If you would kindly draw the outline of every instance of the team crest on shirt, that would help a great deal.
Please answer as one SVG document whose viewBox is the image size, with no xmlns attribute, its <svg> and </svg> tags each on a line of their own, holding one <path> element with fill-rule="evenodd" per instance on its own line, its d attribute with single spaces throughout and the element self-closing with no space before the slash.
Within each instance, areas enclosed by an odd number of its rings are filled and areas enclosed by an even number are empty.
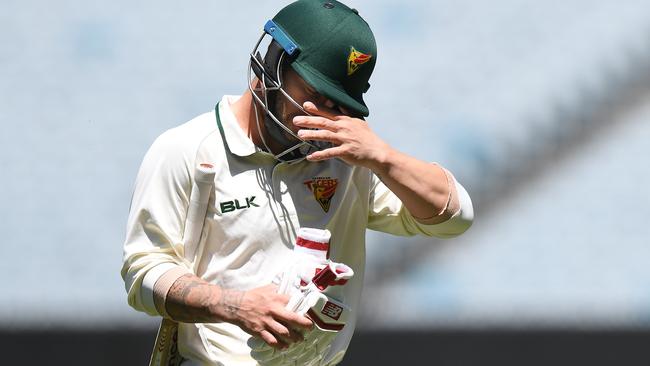
<svg viewBox="0 0 650 366">
<path fill-rule="evenodd" d="M 316 177 L 312 179 L 304 182 L 307 187 L 313 194 L 315 199 L 326 213 L 329 211 L 330 207 L 331 200 L 335 193 L 338 183 L 338 179 L 334 179 L 329 177 Z"/>
<path fill-rule="evenodd" d="M 360 67 L 371 59 L 372 55 L 362 53 L 358 51 L 352 46 L 350 52 L 348 59 L 348 76 L 350 76 L 357 71 Z"/>
</svg>

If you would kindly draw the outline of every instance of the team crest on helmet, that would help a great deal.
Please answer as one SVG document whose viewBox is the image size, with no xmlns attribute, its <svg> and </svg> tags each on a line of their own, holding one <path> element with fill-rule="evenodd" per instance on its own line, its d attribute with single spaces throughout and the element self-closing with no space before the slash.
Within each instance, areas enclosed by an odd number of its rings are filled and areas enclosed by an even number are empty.
<svg viewBox="0 0 650 366">
<path fill-rule="evenodd" d="M 348 76 L 349 76 L 356 72 L 360 67 L 362 65 L 369 61 L 372 57 L 372 55 L 365 54 L 356 50 L 353 46 L 351 49 L 348 59 Z"/>
<path fill-rule="evenodd" d="M 313 193 L 315 200 L 319 203 L 321 207 L 326 213 L 329 211 L 330 205 L 331 200 L 335 193 L 338 184 L 338 180 L 327 177 L 317 177 L 310 180 L 304 182 L 308 189 Z"/>
</svg>

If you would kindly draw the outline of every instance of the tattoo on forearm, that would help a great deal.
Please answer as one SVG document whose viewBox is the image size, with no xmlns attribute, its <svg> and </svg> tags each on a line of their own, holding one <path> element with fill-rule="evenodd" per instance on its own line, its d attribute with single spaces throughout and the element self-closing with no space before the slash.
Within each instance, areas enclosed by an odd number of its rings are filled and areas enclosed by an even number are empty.
<svg viewBox="0 0 650 366">
<path fill-rule="evenodd" d="M 180 288 L 181 292 L 181 296 L 180 294 L 181 299 L 188 301 L 189 299 L 191 291 L 205 284 L 202 284 L 197 281 L 191 281 L 191 282 L 184 284 L 186 285 Z"/>
<path fill-rule="evenodd" d="M 244 292 L 235 290 L 224 289 L 219 300 L 219 304 L 224 310 L 227 314 L 231 316 L 235 315 L 240 308 L 243 298 Z"/>
<path fill-rule="evenodd" d="M 172 286 L 167 294 L 166 309 L 169 315 L 175 320 L 183 322 L 192 323 L 198 322 L 202 323 L 220 321 L 217 314 L 227 318 L 235 316 L 241 308 L 244 292 L 232 289 L 223 289 L 220 291 L 215 291 L 216 287 L 188 274 L 178 279 Z"/>
<path fill-rule="evenodd" d="M 196 278 L 195 279 L 188 275 L 181 278 L 174 283 L 168 292 L 166 306 L 167 312 L 176 320 L 184 322 L 210 322 L 215 321 L 215 315 L 209 311 L 214 292 L 210 287 L 210 285 Z"/>
</svg>

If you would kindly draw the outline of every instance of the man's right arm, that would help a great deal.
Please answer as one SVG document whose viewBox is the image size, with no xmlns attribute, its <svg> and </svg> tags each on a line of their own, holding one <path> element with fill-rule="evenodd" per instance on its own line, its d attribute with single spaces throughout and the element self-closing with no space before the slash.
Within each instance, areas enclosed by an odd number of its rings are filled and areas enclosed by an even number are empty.
<svg viewBox="0 0 650 366">
<path fill-rule="evenodd" d="M 179 140 L 185 141 L 169 131 L 157 139 L 146 154 L 138 174 L 131 204 L 124 250 L 122 273 L 128 295 L 128 303 L 136 309 L 152 315 L 162 315 L 181 322 L 195 323 L 206 322 L 228 322 L 237 325 L 250 334 L 261 338 L 272 346 L 281 347 L 300 336 L 293 330 L 311 326 L 311 320 L 298 316 L 283 309 L 289 298 L 277 294 L 274 285 L 246 291 L 226 289 L 211 284 L 188 272 L 191 266 L 183 256 L 184 251 L 182 236 L 189 200 L 191 181 L 187 167 L 194 164 L 195 153 L 189 149 L 179 145 Z"/>
<path fill-rule="evenodd" d="M 307 318 L 285 309 L 289 296 L 278 294 L 276 285 L 270 285 L 246 291 L 227 289 L 209 283 L 192 274 L 185 274 L 177 279 L 171 286 L 164 297 L 155 295 L 156 308 L 162 305 L 167 316 L 176 321 L 188 323 L 202 323 L 227 322 L 237 325 L 246 332 L 262 339 L 272 347 L 281 348 L 287 347 L 289 343 L 297 342 L 302 340 L 302 331 L 312 328 L 312 322 Z"/>
</svg>

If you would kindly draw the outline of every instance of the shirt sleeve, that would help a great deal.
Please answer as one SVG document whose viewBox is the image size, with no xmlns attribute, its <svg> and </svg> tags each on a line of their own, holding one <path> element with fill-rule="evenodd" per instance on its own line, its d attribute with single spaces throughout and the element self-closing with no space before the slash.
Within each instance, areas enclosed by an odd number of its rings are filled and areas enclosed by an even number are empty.
<svg viewBox="0 0 650 366">
<path fill-rule="evenodd" d="M 450 238 L 460 235 L 470 227 L 473 221 L 473 206 L 468 193 L 456 179 L 452 177 L 458 196 L 460 207 L 448 220 L 435 224 L 423 224 L 413 217 L 400 200 L 377 176 L 373 174 L 371 184 L 368 225 L 369 229 L 402 236 L 422 235 L 443 238 Z"/>
<path fill-rule="evenodd" d="M 153 288 L 157 279 L 172 269 L 181 268 L 191 268 L 184 258 L 184 250 L 182 242 L 183 229 L 191 187 L 191 177 L 188 167 L 192 166 L 195 154 L 184 152 L 182 148 L 168 131 L 157 139 L 150 148 L 144 158 L 137 176 L 128 219 L 121 274 L 124 280 L 129 304 L 137 310 L 153 315 L 160 315 L 155 307 L 153 299 Z"/>
</svg>

